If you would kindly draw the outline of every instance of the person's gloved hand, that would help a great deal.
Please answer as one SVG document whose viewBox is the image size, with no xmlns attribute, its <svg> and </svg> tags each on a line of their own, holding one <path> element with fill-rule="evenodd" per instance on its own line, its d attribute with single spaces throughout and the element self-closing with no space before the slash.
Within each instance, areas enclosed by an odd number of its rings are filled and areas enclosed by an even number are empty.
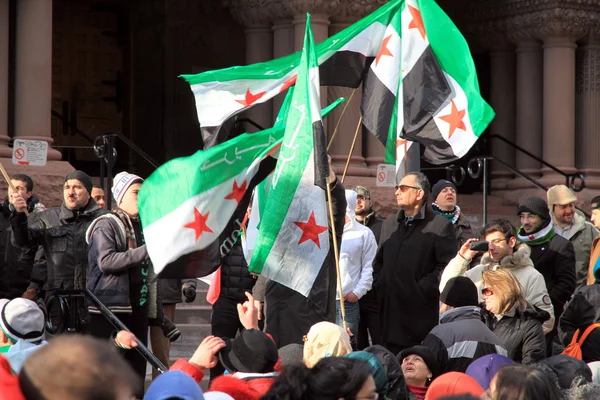
<svg viewBox="0 0 600 400">
<path fill-rule="evenodd" d="M 196 297 L 196 290 L 193 286 L 193 285 L 189 283 L 185 283 L 182 287 L 182 293 L 185 298 L 185 303 L 189 303 L 194 301 Z"/>
<path fill-rule="evenodd" d="M 38 298 L 39 293 L 38 289 L 31 287 L 30 287 L 23 293 L 22 297 L 24 298 L 35 302 Z"/>
</svg>

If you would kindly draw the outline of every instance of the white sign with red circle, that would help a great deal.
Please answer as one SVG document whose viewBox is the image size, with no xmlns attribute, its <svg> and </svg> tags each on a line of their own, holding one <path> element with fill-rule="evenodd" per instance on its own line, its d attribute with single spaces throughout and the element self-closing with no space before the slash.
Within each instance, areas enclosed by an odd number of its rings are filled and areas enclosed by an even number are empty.
<svg viewBox="0 0 600 400">
<path fill-rule="evenodd" d="M 48 142 L 44 141 L 24 140 L 18 139 L 14 141 L 13 150 L 12 163 L 18 165 L 41 166 L 45 166 L 47 161 L 48 146 Z"/>
<path fill-rule="evenodd" d="M 394 187 L 396 184 L 396 166 L 389 164 L 379 164 L 377 168 L 376 182 L 376 186 L 381 187 Z"/>
</svg>

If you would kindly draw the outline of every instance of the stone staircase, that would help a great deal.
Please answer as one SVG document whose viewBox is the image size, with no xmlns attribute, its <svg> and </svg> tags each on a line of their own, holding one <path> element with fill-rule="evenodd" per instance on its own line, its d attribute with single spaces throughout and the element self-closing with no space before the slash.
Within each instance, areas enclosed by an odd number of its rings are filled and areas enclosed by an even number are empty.
<svg viewBox="0 0 600 400">
<path fill-rule="evenodd" d="M 210 335 L 211 331 L 210 319 L 212 310 L 212 306 L 206 301 L 206 297 L 208 286 L 204 282 L 198 281 L 197 292 L 196 299 L 191 303 L 181 303 L 177 305 L 175 313 L 175 324 L 182 334 L 180 338 L 171 344 L 170 355 L 170 360 L 171 364 L 180 358 L 187 360 L 191 357 L 198 346 L 204 338 Z M 204 369 L 205 377 L 201 383 L 202 390 L 208 389 L 209 375 L 209 371 Z M 152 381 L 151 368 L 148 366 L 146 380 L 146 388 Z"/>
</svg>

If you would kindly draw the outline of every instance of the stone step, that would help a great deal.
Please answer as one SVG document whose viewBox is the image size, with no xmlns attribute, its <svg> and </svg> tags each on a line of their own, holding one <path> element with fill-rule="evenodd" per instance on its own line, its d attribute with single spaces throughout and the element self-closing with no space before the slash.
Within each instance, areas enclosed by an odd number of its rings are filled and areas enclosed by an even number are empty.
<svg viewBox="0 0 600 400">
<path fill-rule="evenodd" d="M 185 305 L 187 306 L 177 307 L 175 313 L 175 319 L 174 323 L 178 326 L 181 324 L 210 324 L 211 319 L 212 307 L 211 305 Z"/>
</svg>

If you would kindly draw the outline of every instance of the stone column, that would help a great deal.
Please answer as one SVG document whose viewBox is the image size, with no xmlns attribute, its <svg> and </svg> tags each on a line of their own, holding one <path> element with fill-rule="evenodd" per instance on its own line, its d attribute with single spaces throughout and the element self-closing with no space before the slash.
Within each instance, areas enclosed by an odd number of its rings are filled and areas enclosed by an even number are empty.
<svg viewBox="0 0 600 400">
<path fill-rule="evenodd" d="M 491 66 L 491 88 L 490 103 L 496 113 L 496 117 L 492 122 L 490 126 L 490 132 L 504 137 L 513 142 L 515 141 L 515 116 L 516 112 L 515 99 L 516 80 L 515 55 L 513 48 L 507 45 L 491 50 L 490 54 Z M 515 165 L 515 152 L 513 148 L 498 139 L 492 139 L 492 153 L 511 165 Z M 508 181 L 512 176 L 510 172 L 497 163 L 492 163 L 492 189 L 505 189 Z"/>
<path fill-rule="evenodd" d="M 10 139 L 8 135 L 8 71 L 9 64 L 8 60 L 9 54 L 9 42 L 8 38 L 9 28 L 9 0 L 0 0 L 0 157 L 10 157 L 12 153 L 11 149 L 7 146 Z"/>
<path fill-rule="evenodd" d="M 543 68 L 541 43 L 534 40 L 522 40 L 517 43 L 516 54 L 517 73 L 516 78 L 516 144 L 540 158 L 542 157 L 542 80 Z M 516 151 L 516 167 L 521 171 L 533 177 L 539 177 L 541 164 L 523 153 Z M 531 187 L 531 183 L 519 177 L 515 177 L 515 182 L 511 183 L 510 188 Z"/>
<path fill-rule="evenodd" d="M 246 39 L 246 61 L 247 65 L 271 60 L 273 57 L 273 33 L 270 25 L 265 24 L 263 25 L 250 25 L 245 29 Z M 247 117 L 251 119 L 266 129 L 272 126 L 274 118 L 272 113 L 273 105 L 268 101 L 254 106 L 246 112 Z M 254 131 L 257 129 L 247 124 L 248 131 Z"/>
<path fill-rule="evenodd" d="M 362 86 L 359 86 L 356 90 L 349 88 L 334 86 L 328 87 L 328 94 L 329 102 L 332 102 L 341 97 L 345 97 L 348 100 L 332 112 L 328 118 L 328 138 L 331 140 L 335 128 L 339 121 L 338 131 L 329 151 L 333 161 L 338 164 L 345 165 L 352 143 L 360 117 L 360 107 L 362 95 Z M 350 166 L 362 167 L 364 163 L 364 158 L 362 153 L 363 143 L 362 127 L 360 127 L 351 160 Z M 352 22 L 347 20 L 334 20 L 331 25 L 330 30 L 331 37 L 352 24 Z M 343 109 L 347 106 L 346 110 L 342 116 Z"/>
<path fill-rule="evenodd" d="M 16 4 L 16 76 L 15 99 L 15 138 L 47 141 L 50 146 L 53 142 L 51 135 L 52 59 L 52 0 L 19 0 Z M 49 147 L 48 154 L 48 160 L 58 160 L 62 158 L 61 153 Z"/>
<path fill-rule="evenodd" d="M 281 58 L 294 52 L 294 27 L 291 20 L 279 20 L 274 23 L 272 28 L 273 32 L 273 58 Z M 277 116 L 285 95 L 281 94 L 273 98 L 273 117 Z"/>
<path fill-rule="evenodd" d="M 567 37 L 546 37 L 544 41 L 544 46 L 543 88 L 544 92 L 543 115 L 543 160 L 566 172 L 574 172 L 575 160 L 575 55 L 576 45 L 574 39 Z M 542 184 L 549 185 L 564 183 L 564 177 L 547 168 L 542 168 L 543 174 Z"/>
</svg>

